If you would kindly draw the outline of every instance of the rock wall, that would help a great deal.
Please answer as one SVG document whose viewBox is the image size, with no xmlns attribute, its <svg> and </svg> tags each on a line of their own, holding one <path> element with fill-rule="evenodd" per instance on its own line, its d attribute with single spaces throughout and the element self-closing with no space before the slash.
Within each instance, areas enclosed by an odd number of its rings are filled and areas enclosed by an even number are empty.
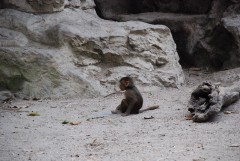
<svg viewBox="0 0 240 161">
<path fill-rule="evenodd" d="M 139 86 L 176 87 L 183 83 L 183 75 L 175 45 L 170 31 L 166 26 L 158 25 L 151 25 L 146 23 L 133 21 L 119 23 L 100 19 L 92 7 L 94 3 L 89 1 L 73 1 L 65 2 L 63 7 L 62 1 L 50 1 L 59 3 L 58 7 L 60 12 L 55 12 L 56 5 L 51 3 L 52 6 L 44 7 L 41 10 L 35 7 L 28 8 L 20 5 L 25 3 L 31 4 L 39 2 L 51 2 L 49 1 L 21 1 L 21 3 L 13 0 L 6 2 L 0 12 L 0 91 L 9 90 L 14 93 L 16 97 L 25 98 L 72 97 L 74 96 L 89 97 L 105 95 L 115 90 L 121 77 L 128 75 L 133 76 Z M 41 14 L 42 11 L 49 13 Z M 34 14 L 26 12 L 33 12 Z"/>
<path fill-rule="evenodd" d="M 152 24 L 162 24 L 168 26 L 171 30 L 175 41 L 177 45 L 177 50 L 180 57 L 180 63 L 185 66 L 195 66 L 202 67 L 206 69 L 214 69 L 220 70 L 229 68 L 240 67 L 239 29 L 240 30 L 239 26 L 240 0 L 167 0 L 145 0 L 125 1 L 111 0 L 95 0 L 98 13 L 102 18 L 119 21 L 125 21 L 134 20 L 146 22 Z M 228 21 L 230 25 L 229 27 Z"/>
<path fill-rule="evenodd" d="M 88 9 L 92 9 L 95 7 L 95 3 L 91 0 L 19 0 L 21 1 L 15 0 L 2 0 L 0 3 L 0 8 L 10 8 L 15 9 L 26 12 L 35 13 L 50 13 L 62 11 L 67 7 L 68 8 L 79 8 L 84 10 Z"/>
</svg>

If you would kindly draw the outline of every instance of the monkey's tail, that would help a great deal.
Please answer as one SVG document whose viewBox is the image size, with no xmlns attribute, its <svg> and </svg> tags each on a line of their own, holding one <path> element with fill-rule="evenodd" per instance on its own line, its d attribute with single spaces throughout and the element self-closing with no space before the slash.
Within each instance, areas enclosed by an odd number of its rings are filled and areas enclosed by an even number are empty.
<svg viewBox="0 0 240 161">
<path fill-rule="evenodd" d="M 146 112 L 144 111 L 154 110 L 159 108 L 159 105 L 154 105 L 156 106 L 151 106 L 145 109 L 143 109 L 139 110 L 139 113 Z"/>
</svg>

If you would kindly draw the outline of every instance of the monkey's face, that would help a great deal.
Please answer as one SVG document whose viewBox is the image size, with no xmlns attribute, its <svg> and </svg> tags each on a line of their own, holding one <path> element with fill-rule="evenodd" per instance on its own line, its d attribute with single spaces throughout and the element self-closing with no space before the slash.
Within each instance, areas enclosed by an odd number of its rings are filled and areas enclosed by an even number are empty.
<svg viewBox="0 0 240 161">
<path fill-rule="evenodd" d="M 122 91 L 126 90 L 127 86 L 128 88 L 129 82 L 130 81 L 121 81 L 119 87 L 121 91 Z"/>
<path fill-rule="evenodd" d="M 126 87 L 125 86 L 123 82 L 124 81 L 120 82 L 119 87 L 121 91 L 124 91 Z"/>
</svg>

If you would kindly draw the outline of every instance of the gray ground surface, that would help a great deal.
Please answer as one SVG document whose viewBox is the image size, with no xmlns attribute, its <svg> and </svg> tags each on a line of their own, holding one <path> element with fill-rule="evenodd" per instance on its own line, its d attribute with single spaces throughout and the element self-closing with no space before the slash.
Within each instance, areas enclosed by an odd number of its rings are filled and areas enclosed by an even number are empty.
<svg viewBox="0 0 240 161">
<path fill-rule="evenodd" d="M 39 161 L 139 161 L 216 161 L 240 161 L 240 101 L 226 108 L 207 123 L 194 123 L 190 120 L 187 120 L 185 116 L 189 115 L 186 106 L 192 91 L 202 80 L 208 79 L 214 82 L 221 81 L 225 85 L 239 85 L 239 68 L 228 72 L 221 72 L 216 74 L 206 75 L 199 73 L 190 74 L 186 71 L 186 85 L 179 89 L 161 89 L 141 90 L 144 97 L 144 107 L 159 104 L 160 108 L 156 110 L 142 113 L 142 114 L 125 117 L 110 114 L 110 110 L 114 109 L 120 102 L 123 96 L 122 94 L 116 94 L 105 98 L 101 97 L 93 99 L 53 100 L 23 101 L 12 103 L 12 106 L 24 107 L 18 111 L 1 106 L 0 111 L 0 161 L 24 161 L 28 160 Z M 64 120 L 76 122 L 80 122 L 80 125 L 61 124 Z M 27 116 L 32 111 L 40 113 L 40 116 L 35 117 Z M 224 114 L 224 111 L 231 111 L 231 114 Z M 145 119 L 143 118 L 153 116 L 153 119 Z"/>
</svg>

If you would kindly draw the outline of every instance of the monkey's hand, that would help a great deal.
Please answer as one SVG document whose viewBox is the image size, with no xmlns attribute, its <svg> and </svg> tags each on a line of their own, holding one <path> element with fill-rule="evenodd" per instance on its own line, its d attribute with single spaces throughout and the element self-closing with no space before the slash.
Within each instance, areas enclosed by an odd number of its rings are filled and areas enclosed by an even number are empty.
<svg viewBox="0 0 240 161">
<path fill-rule="evenodd" d="M 121 116 L 128 116 L 130 114 L 126 113 L 122 113 Z"/>
</svg>

